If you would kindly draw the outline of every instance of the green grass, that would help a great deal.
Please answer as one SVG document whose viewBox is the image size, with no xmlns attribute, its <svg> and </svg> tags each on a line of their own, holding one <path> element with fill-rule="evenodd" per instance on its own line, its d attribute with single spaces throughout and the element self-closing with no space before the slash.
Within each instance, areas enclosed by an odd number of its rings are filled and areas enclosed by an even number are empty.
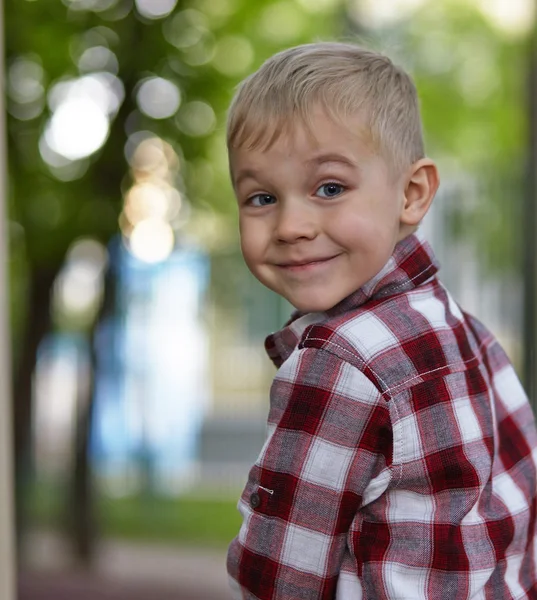
<svg viewBox="0 0 537 600">
<path fill-rule="evenodd" d="M 107 536 L 151 541 L 174 542 L 210 546 L 226 546 L 238 532 L 242 520 L 236 508 L 236 501 L 211 499 L 200 499 L 187 496 L 173 499 L 155 498 L 143 498 L 101 499 L 99 510 L 102 533 Z"/>
<path fill-rule="evenodd" d="M 201 496 L 187 495 L 174 498 L 135 496 L 116 498 L 101 496 L 97 498 L 97 525 L 100 536 L 133 540 L 218 547 L 225 547 L 238 532 L 241 522 L 241 518 L 236 507 L 238 497 L 233 499 L 226 498 L 220 499 L 216 490 L 212 497 L 206 493 Z M 34 487 L 28 497 L 27 509 L 32 525 L 61 529 L 65 527 L 65 501 L 62 488 L 40 485 Z"/>
</svg>

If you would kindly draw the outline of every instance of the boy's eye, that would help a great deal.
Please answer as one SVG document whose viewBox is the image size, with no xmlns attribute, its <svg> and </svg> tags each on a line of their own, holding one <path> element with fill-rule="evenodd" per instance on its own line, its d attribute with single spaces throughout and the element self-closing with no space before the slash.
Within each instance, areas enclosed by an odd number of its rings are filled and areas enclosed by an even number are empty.
<svg viewBox="0 0 537 600">
<path fill-rule="evenodd" d="M 253 196 L 248 199 L 248 203 L 252 206 L 257 207 L 261 207 L 273 204 L 275 203 L 276 199 L 274 196 L 267 194 L 258 194 Z"/>
<path fill-rule="evenodd" d="M 315 194 L 323 198 L 330 198 L 335 197 L 339 195 L 344 191 L 344 187 L 337 183 L 332 182 L 321 185 L 317 190 Z"/>
</svg>

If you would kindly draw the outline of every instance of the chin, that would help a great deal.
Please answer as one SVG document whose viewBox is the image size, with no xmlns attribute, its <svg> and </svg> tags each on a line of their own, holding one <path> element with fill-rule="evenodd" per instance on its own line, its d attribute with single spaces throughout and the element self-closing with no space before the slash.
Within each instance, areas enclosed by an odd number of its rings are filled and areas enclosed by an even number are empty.
<svg viewBox="0 0 537 600">
<path fill-rule="evenodd" d="M 312 301 L 310 298 L 309 301 L 299 302 L 289 300 L 292 305 L 298 310 L 303 313 L 324 312 L 328 310 L 337 304 L 337 302 L 324 301 Z"/>
</svg>

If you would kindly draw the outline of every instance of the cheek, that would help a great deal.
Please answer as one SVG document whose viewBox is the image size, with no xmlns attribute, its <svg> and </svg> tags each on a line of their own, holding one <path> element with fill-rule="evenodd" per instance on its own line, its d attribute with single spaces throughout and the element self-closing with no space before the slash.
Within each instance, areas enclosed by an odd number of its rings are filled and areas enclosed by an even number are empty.
<svg viewBox="0 0 537 600">
<path fill-rule="evenodd" d="M 352 210 L 343 210 L 338 212 L 331 221 L 330 230 L 341 242 L 371 250 L 390 240 L 393 235 L 393 227 L 397 220 L 395 214 L 393 197 L 388 197 L 381 195 L 373 195 L 370 201 L 364 200 L 360 202 L 359 207 L 354 206 Z"/>
<path fill-rule="evenodd" d="M 245 259 L 248 264 L 262 253 L 263 239 L 261 233 L 255 225 L 251 223 L 246 223 L 241 221 L 239 225 L 240 231 L 240 237 L 241 249 Z"/>
<path fill-rule="evenodd" d="M 243 234 L 241 234 L 240 242 L 241 248 L 242 253 L 246 261 L 249 262 L 251 256 L 255 253 L 255 249 L 250 242 L 249 238 Z"/>
<path fill-rule="evenodd" d="M 379 240 L 383 233 L 382 229 L 379 225 L 378 219 L 372 218 L 371 214 L 364 211 L 357 213 L 343 214 L 331 222 L 330 229 L 333 238 L 341 244 L 349 248 L 361 248 L 366 249 Z"/>
</svg>

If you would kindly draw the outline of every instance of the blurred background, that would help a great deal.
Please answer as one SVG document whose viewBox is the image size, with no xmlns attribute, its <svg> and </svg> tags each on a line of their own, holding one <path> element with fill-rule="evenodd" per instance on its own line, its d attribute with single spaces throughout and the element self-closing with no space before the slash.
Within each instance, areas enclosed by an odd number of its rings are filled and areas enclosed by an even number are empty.
<svg viewBox="0 0 537 600">
<path fill-rule="evenodd" d="M 423 226 L 443 266 L 440 276 L 466 310 L 477 314 L 501 339 L 533 399 L 535 363 L 536 139 L 535 0 L 4 0 L 7 137 L 7 214 L 14 451 L 18 592 L 20 599 L 228 599 L 224 551 L 241 524 L 235 503 L 263 442 L 273 366 L 263 352 L 263 339 L 287 319 L 292 308 L 256 282 L 243 265 L 239 251 L 234 197 L 228 180 L 225 146 L 225 115 L 236 84 L 274 52 L 299 43 L 329 39 L 354 40 L 384 51 L 413 74 L 420 92 L 428 153 L 439 162 L 442 184 L 434 206 Z"/>
</svg>

